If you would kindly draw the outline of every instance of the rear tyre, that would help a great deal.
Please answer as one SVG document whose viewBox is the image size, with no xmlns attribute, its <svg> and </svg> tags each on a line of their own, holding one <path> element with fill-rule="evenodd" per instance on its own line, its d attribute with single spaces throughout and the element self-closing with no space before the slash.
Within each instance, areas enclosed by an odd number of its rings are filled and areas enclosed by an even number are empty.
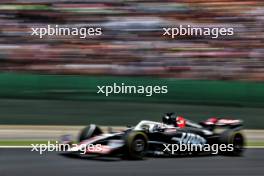
<svg viewBox="0 0 264 176">
<path fill-rule="evenodd" d="M 143 159 L 146 154 L 148 147 L 148 139 L 145 133 L 141 132 L 137 132 L 131 131 L 133 132 L 129 132 L 125 137 L 124 142 L 125 140 L 124 156 L 126 159 L 139 160 Z"/>
<path fill-rule="evenodd" d="M 243 135 L 240 131 L 229 130 L 220 135 L 220 144 L 224 144 L 228 145 L 232 144 L 233 145 L 233 149 L 232 151 L 228 151 L 222 152 L 223 155 L 236 156 L 241 156 L 243 154 L 244 150 L 245 140 Z"/>
<path fill-rule="evenodd" d="M 103 133 L 101 129 L 97 126 L 94 124 L 92 124 L 88 126 L 81 130 L 80 134 L 79 135 L 79 142 L 84 141 L 82 140 L 86 140 L 92 137 L 99 135 Z"/>
</svg>

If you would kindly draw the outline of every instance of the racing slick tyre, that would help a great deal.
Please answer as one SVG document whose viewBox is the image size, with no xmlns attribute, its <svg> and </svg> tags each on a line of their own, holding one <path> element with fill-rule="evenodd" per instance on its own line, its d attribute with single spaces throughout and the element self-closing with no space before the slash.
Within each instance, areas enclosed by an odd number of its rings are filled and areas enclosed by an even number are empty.
<svg viewBox="0 0 264 176">
<path fill-rule="evenodd" d="M 94 124 L 92 124 L 88 126 L 81 130 L 80 134 L 79 135 L 79 142 L 84 141 L 82 140 L 86 140 L 92 137 L 99 135 L 103 133 L 101 129 L 97 126 Z"/>
<path fill-rule="evenodd" d="M 231 144 L 233 145 L 233 149 L 232 151 L 228 151 L 222 152 L 223 155 L 232 156 L 241 156 L 243 153 L 244 149 L 244 145 L 245 141 L 244 137 L 241 132 L 242 131 L 228 130 L 224 132 L 223 132 L 220 137 L 220 144 L 224 144 L 228 145 Z"/>
<path fill-rule="evenodd" d="M 138 160 L 143 159 L 147 151 L 148 147 L 148 138 L 146 134 L 142 132 L 137 132 L 134 131 L 130 132 L 126 135 L 124 140 L 125 144 L 124 153 L 124 158 L 134 160 Z"/>
</svg>

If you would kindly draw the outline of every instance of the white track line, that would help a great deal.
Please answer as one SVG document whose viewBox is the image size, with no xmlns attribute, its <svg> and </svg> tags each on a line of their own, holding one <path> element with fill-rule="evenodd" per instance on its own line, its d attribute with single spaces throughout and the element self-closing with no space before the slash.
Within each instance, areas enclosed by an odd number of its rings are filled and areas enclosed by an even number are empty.
<svg viewBox="0 0 264 176">
<path fill-rule="evenodd" d="M 259 148 L 262 149 L 264 148 L 264 146 L 247 146 L 244 148 L 257 149 Z"/>
<path fill-rule="evenodd" d="M 21 149 L 19 148 L 24 149 L 30 149 L 34 147 L 31 146 L 0 146 L 0 148 L 13 149 Z"/>
</svg>

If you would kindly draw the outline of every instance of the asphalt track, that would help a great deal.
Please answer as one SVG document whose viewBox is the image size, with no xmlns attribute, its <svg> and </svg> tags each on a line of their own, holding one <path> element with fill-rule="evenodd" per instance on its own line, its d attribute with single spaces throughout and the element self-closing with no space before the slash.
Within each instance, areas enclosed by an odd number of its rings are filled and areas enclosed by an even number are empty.
<svg viewBox="0 0 264 176">
<path fill-rule="evenodd" d="M 37 153 L 28 151 L 30 149 L 0 149 L 0 175 L 5 176 L 80 176 L 84 175 L 89 176 L 99 176 L 103 175 L 114 176 L 122 176 L 126 175 L 137 176 L 149 176 L 147 175 L 156 176 L 165 176 L 169 175 L 174 176 L 194 175 L 209 176 L 231 175 L 242 176 L 240 175 L 249 176 L 263 176 L 264 170 L 264 149 L 248 149 L 243 157 L 206 156 L 197 157 L 193 158 L 189 157 L 185 158 L 147 158 L 146 160 L 138 161 L 131 161 L 115 159 L 103 158 L 95 160 L 87 159 L 67 158 L 56 153 L 47 153 L 41 156 Z"/>
</svg>

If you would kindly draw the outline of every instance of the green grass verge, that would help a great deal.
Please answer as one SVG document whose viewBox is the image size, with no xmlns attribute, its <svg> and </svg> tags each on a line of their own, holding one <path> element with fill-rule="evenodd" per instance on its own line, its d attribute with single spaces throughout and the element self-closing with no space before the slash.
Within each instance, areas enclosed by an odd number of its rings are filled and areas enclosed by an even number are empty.
<svg viewBox="0 0 264 176">
<path fill-rule="evenodd" d="M 249 146 L 264 146 L 264 141 L 248 141 L 246 145 Z"/>
<path fill-rule="evenodd" d="M 31 146 L 33 143 L 33 145 L 40 144 L 48 144 L 48 141 L 40 140 L 35 140 L 37 141 L 33 140 L 31 141 L 21 140 L 22 141 L 13 140 L 15 141 L 11 140 L 2 140 L 4 141 L 0 141 L 0 146 Z M 55 141 L 50 141 L 50 144 L 54 144 L 57 142 Z"/>
<path fill-rule="evenodd" d="M 264 108 L 238 107 L 208 106 L 203 105 L 199 106 L 195 105 L 187 105 L 164 103 L 142 103 L 144 102 L 136 103 L 131 102 L 91 101 L 59 101 L 37 100 L 0 100 L 0 125 L 72 125 L 87 125 L 92 123 L 95 124 L 107 126 L 118 126 L 135 125 L 141 120 L 147 120 L 160 121 L 162 116 L 166 112 L 176 112 L 177 114 L 194 121 L 197 122 L 205 120 L 210 117 L 219 117 L 241 119 L 244 121 L 245 129 L 264 129 L 264 120 L 263 116 L 264 112 Z"/>
</svg>

